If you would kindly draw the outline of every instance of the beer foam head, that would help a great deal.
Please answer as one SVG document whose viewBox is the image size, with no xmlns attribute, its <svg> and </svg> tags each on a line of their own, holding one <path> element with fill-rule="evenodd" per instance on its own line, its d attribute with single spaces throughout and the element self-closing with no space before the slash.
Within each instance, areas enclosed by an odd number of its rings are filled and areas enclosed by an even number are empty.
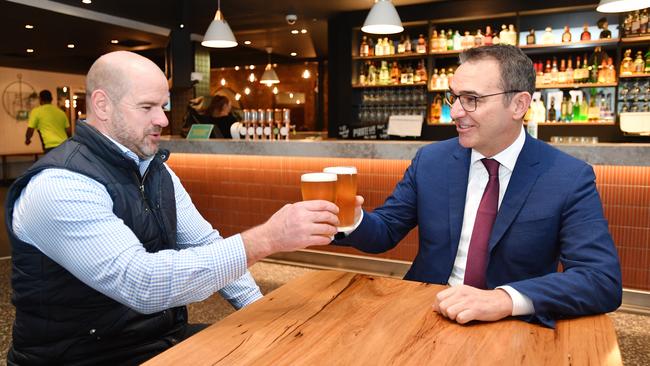
<svg viewBox="0 0 650 366">
<path fill-rule="evenodd" d="M 301 177 L 301 181 L 304 182 L 328 182 L 337 181 L 337 175 L 331 173 L 326 172 L 322 173 L 310 173 L 302 174 Z"/>
<path fill-rule="evenodd" d="M 329 173 L 346 175 L 357 174 L 357 170 L 356 167 L 352 166 L 339 166 L 335 167 L 328 167 L 323 170 L 324 172 Z"/>
</svg>

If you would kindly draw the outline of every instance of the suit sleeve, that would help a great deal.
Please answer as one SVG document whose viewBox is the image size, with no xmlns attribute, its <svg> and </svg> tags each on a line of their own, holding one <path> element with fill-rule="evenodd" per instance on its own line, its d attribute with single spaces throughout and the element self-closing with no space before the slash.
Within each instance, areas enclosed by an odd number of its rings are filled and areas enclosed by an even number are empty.
<svg viewBox="0 0 650 366">
<path fill-rule="evenodd" d="M 383 205 L 370 212 L 364 211 L 364 216 L 360 226 L 346 237 L 335 241 L 336 245 L 352 246 L 367 253 L 379 253 L 387 251 L 396 246 L 417 224 L 417 194 L 416 177 L 422 149 L 419 149 L 401 180 L 397 185 L 392 193 L 386 200 Z"/>
<path fill-rule="evenodd" d="M 534 303 L 535 313 L 525 320 L 542 323 L 553 328 L 556 319 L 609 312 L 620 307 L 622 296 L 622 283 L 619 259 L 604 216 L 601 201 L 595 185 L 595 176 L 592 167 L 585 164 L 574 180 L 574 185 L 570 190 L 561 214 L 561 224 L 558 237 L 561 263 L 563 268 L 563 272 L 556 272 L 540 277 L 508 284 L 530 298 Z"/>
</svg>

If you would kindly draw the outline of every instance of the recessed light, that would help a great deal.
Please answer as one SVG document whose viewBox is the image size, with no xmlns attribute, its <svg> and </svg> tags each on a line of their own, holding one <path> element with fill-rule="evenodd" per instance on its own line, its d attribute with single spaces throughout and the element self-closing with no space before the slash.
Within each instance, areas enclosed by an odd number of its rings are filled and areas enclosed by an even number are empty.
<svg viewBox="0 0 650 366">
<path fill-rule="evenodd" d="M 256 69 L 255 68 L 255 65 L 249 65 L 249 69 L 252 70 Z"/>
<path fill-rule="evenodd" d="M 72 49 L 76 47 L 75 46 L 74 44 L 68 44 L 67 47 L 68 48 Z"/>
<path fill-rule="evenodd" d="M 113 44 L 117 44 L 120 42 L 116 39 L 112 39 L 110 42 Z"/>
<path fill-rule="evenodd" d="M 300 32 L 303 34 L 306 34 L 307 32 L 307 30 L 303 28 L 303 30 L 302 28 Z"/>
<path fill-rule="evenodd" d="M 34 26 L 30 24 L 26 24 L 25 27 L 27 29 L 34 29 Z"/>
<path fill-rule="evenodd" d="M 184 28 L 184 24 L 180 24 L 180 28 L 183 29 Z"/>
<path fill-rule="evenodd" d="M 240 70 L 240 67 L 239 66 L 235 66 L 234 69 L 236 71 Z"/>
<path fill-rule="evenodd" d="M 244 43 L 246 45 L 250 45 L 252 42 L 249 40 L 245 40 Z"/>
<path fill-rule="evenodd" d="M 87 4 L 91 4 L 92 2 L 92 0 L 82 0 L 82 3 Z"/>
<path fill-rule="evenodd" d="M 296 55 L 297 57 L 297 53 L 295 52 L 291 52 L 290 55 L 295 57 Z"/>
<path fill-rule="evenodd" d="M 294 29 L 290 31 L 292 32 L 290 33 L 295 34 L 299 34 L 299 30 L 295 29 Z"/>
<path fill-rule="evenodd" d="M 34 49 L 29 48 L 25 50 L 27 51 L 25 52 L 29 53 L 33 53 L 34 51 Z"/>
</svg>

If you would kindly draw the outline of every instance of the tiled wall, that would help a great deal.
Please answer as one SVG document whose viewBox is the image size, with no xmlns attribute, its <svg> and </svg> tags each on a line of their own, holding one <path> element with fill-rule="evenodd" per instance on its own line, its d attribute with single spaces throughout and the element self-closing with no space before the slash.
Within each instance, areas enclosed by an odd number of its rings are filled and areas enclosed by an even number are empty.
<svg viewBox="0 0 650 366">
<path fill-rule="evenodd" d="M 228 155 L 172 154 L 169 163 L 184 184 L 200 212 L 225 236 L 229 236 L 261 223 L 286 203 L 300 200 L 299 180 L 302 173 L 322 170 L 325 166 L 344 165 L 355 165 L 359 170 L 358 187 L 359 193 L 366 199 L 365 208 L 370 209 L 381 205 L 400 179 L 410 162 L 403 160 L 391 160 L 324 158 L 274 157 Z M 650 167 L 595 166 L 597 185 L 602 197 L 606 216 L 621 258 L 625 288 L 650 290 Z M 417 229 L 409 234 L 396 248 L 377 257 L 412 261 L 417 251 Z M 353 249 L 336 247 L 319 247 L 315 249 L 345 253 L 363 254 Z"/>
</svg>

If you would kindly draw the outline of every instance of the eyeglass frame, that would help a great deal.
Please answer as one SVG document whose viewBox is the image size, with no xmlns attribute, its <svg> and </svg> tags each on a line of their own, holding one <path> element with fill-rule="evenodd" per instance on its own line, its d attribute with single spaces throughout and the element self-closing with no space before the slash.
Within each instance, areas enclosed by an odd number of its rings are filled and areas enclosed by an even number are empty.
<svg viewBox="0 0 650 366">
<path fill-rule="evenodd" d="M 464 94 L 457 95 L 449 91 L 446 94 L 444 99 L 447 104 L 451 107 L 454 103 L 457 98 L 461 106 L 466 112 L 475 112 L 478 106 L 477 100 L 483 98 L 493 96 L 506 94 L 524 92 L 520 90 L 510 90 L 508 91 L 484 95 L 480 95 Z M 473 98 L 474 107 L 472 110 L 468 110 L 462 102 L 460 97 L 469 97 Z M 450 95 L 454 97 L 454 101 L 453 102 L 449 100 Z"/>
</svg>

